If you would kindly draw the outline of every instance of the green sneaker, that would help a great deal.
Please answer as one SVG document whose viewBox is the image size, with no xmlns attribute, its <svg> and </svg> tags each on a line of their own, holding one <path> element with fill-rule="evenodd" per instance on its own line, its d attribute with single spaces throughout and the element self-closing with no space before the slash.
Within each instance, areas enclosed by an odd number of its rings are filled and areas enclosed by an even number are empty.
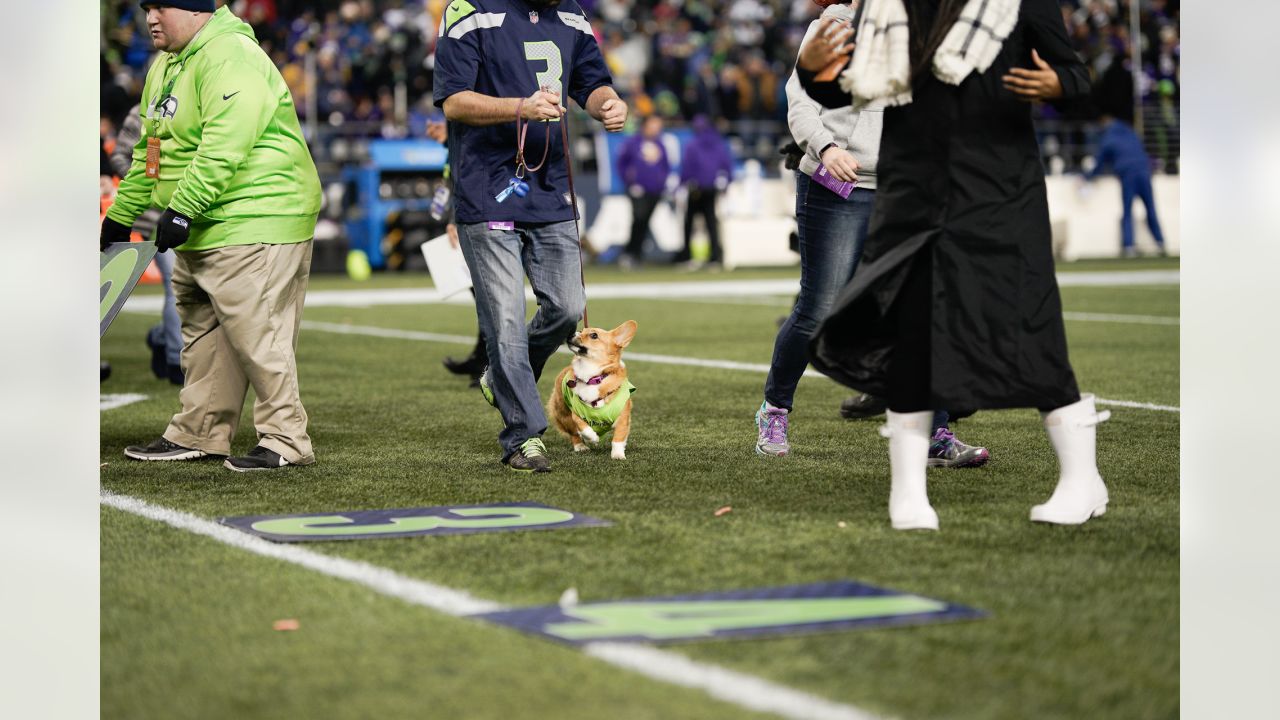
<svg viewBox="0 0 1280 720">
<path fill-rule="evenodd" d="M 512 471 L 525 472 L 551 472 L 550 462 L 546 455 L 546 449 L 540 437 L 532 437 L 525 441 L 516 452 L 512 454 L 504 461 Z"/>
<path fill-rule="evenodd" d="M 488 404 L 496 408 L 496 404 L 489 380 L 489 371 L 487 366 L 484 371 L 480 376 L 478 380 L 479 387 L 484 398 Z"/>
</svg>

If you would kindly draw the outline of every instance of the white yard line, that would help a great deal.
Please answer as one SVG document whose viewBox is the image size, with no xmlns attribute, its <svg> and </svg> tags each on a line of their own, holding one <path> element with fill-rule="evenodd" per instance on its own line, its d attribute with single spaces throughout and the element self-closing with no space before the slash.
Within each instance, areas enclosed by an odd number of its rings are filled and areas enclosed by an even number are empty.
<svg viewBox="0 0 1280 720">
<path fill-rule="evenodd" d="M 618 283 L 588 283 L 587 294 L 589 299 L 702 298 L 727 297 L 794 296 L 799 290 L 799 279 L 686 281 Z M 415 288 L 354 289 L 348 290 L 312 290 L 307 293 L 306 307 L 370 307 L 384 305 L 454 304 L 468 305 L 473 302 L 470 293 L 463 292 L 444 299 L 435 288 Z M 1180 271 L 1118 271 L 1114 272 L 1069 272 L 1056 274 L 1060 287 L 1124 287 L 1158 285 L 1179 285 Z M 163 297 L 158 295 L 131 296 L 124 309 L 129 312 L 158 313 L 162 309 Z M 533 292 L 526 287 L 526 298 L 534 300 Z"/>
<path fill-rule="evenodd" d="M 181 511 L 149 503 L 133 497 L 103 491 L 100 497 L 101 504 L 185 531 L 206 537 L 247 552 L 294 564 L 325 575 L 355 583 L 381 594 L 457 617 L 503 610 L 503 605 L 462 591 L 399 574 L 389 569 L 362 562 L 319 553 L 296 545 L 277 544 Z M 868 720 L 874 716 L 856 707 L 837 703 L 756 677 L 714 665 L 695 661 L 685 656 L 651 647 L 611 643 L 591 643 L 583 647 L 585 654 L 610 664 L 664 682 L 700 690 L 717 699 L 751 711 L 766 712 L 794 720 Z"/>
<path fill-rule="evenodd" d="M 1063 312 L 1064 320 L 1073 321 L 1120 323 L 1174 326 L 1180 326 L 1180 321 L 1179 317 L 1096 313 L 1070 312 Z"/>
<path fill-rule="evenodd" d="M 1112 406 L 1168 412 L 1180 413 L 1180 407 L 1139 402 L 1123 400 L 1117 400 L 1101 398 L 1095 398 L 1095 402 L 1099 404 Z"/>
<path fill-rule="evenodd" d="M 147 399 L 148 395 L 129 393 L 124 394 L 100 394 L 100 412 L 114 409 Z"/>
<path fill-rule="evenodd" d="M 474 336 L 446 335 L 426 332 L 312 321 L 303 321 L 302 329 L 342 334 L 467 345 L 475 344 Z M 765 364 L 642 353 L 628 352 L 625 357 L 630 361 L 651 362 L 659 364 L 698 367 L 714 369 L 752 372 L 766 374 L 770 371 L 769 365 Z M 1123 400 L 1112 400 L 1096 398 L 1098 404 L 1168 412 L 1181 412 L 1178 407 Z M 822 373 L 810 368 L 805 370 L 804 377 L 826 377 Z M 569 354 L 568 350 L 562 347 L 558 350 L 558 354 Z"/>
</svg>

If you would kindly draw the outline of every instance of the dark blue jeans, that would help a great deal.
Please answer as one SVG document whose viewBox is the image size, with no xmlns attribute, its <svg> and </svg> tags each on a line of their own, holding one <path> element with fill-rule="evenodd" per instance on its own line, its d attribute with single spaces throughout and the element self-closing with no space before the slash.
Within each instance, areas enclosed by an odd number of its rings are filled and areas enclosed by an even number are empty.
<svg viewBox="0 0 1280 720">
<path fill-rule="evenodd" d="M 542 224 L 518 224 L 514 230 L 489 230 L 487 223 L 458 224 L 459 241 L 473 280 L 480 331 L 485 339 L 489 363 L 489 383 L 505 425 L 498 437 L 506 459 L 527 439 L 543 435 L 548 425 L 536 383 L 547 361 L 575 329 L 586 304 L 581 278 L 579 246 L 572 221 Z M 526 326 L 526 304 L 524 280 L 527 275 L 538 303 L 538 310 Z"/>
<path fill-rule="evenodd" d="M 1164 247 L 1164 238 L 1157 217 L 1153 193 L 1152 182 L 1150 175 L 1135 173 L 1120 176 L 1122 192 L 1122 247 L 1127 250 L 1134 247 L 1135 242 L 1132 206 L 1135 199 L 1140 199 L 1145 205 L 1147 224 L 1158 246 Z"/>
<path fill-rule="evenodd" d="M 857 267 L 868 232 L 875 196 L 874 191 L 855 188 L 848 199 L 844 199 L 800 172 L 796 172 L 796 212 L 801 260 L 801 286 L 799 296 L 791 313 L 779 331 L 765 388 L 765 399 L 776 407 L 791 409 L 796 388 L 809 362 L 808 345 L 817 327 L 829 312 L 837 294 L 848 283 Z M 947 425 L 948 415 L 939 410 L 934 417 L 934 428 Z"/>
<path fill-rule="evenodd" d="M 867 234 L 875 197 L 874 191 L 855 188 L 847 200 L 821 185 L 814 183 L 805 173 L 796 172 L 796 212 L 801 263 L 800 293 L 792 311 L 778 333 L 765 389 L 765 399 L 775 407 L 791 408 L 796 387 L 809 362 L 808 346 L 813 333 L 829 311 L 837 294 L 851 278 L 857 266 Z"/>
</svg>

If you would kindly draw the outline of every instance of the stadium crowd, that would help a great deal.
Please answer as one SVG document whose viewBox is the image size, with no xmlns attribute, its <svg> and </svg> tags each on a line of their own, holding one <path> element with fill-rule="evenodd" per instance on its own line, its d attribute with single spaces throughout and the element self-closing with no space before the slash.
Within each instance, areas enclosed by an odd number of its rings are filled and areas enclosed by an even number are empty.
<svg viewBox="0 0 1280 720">
<path fill-rule="evenodd" d="M 700 111 L 717 120 L 740 157 L 771 158 L 786 139 L 786 103 L 784 88 L 805 29 L 820 10 L 811 0 L 579 0 L 591 21 L 618 90 L 638 118 L 653 113 L 665 118 L 669 127 L 687 124 Z M 387 137 L 424 136 L 426 119 L 439 115 L 430 103 L 437 28 L 446 0 L 233 0 L 231 8 L 252 25 L 261 45 L 281 70 L 303 119 L 342 130 L 343 134 Z M 1076 50 L 1094 74 L 1098 104 L 1118 116 L 1132 121 L 1133 103 L 1127 0 L 1061 0 L 1063 19 Z M 1176 139 L 1180 52 L 1178 0 L 1141 0 L 1140 88 L 1155 153 L 1170 171 L 1176 167 L 1176 147 L 1160 150 Z M 108 134 L 138 98 L 151 51 L 142 13 L 134 0 L 102 0 L 102 110 Z M 1073 127 L 1054 125 L 1054 120 L 1089 121 L 1097 110 L 1063 117 L 1046 105 L 1040 110 L 1053 142 L 1081 148 L 1091 139 Z M 1073 168 L 1082 151 L 1067 154 L 1067 166 Z M 308 56 L 314 54 L 314 77 L 307 70 Z"/>
</svg>

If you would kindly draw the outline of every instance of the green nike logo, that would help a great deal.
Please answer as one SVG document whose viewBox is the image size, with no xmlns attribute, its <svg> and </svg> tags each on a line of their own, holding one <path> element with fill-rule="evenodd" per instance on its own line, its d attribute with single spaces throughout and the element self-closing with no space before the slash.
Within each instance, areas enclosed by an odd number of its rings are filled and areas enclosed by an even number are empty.
<svg viewBox="0 0 1280 720">
<path fill-rule="evenodd" d="M 458 21 L 475 11 L 475 7 L 466 0 L 457 0 L 447 7 L 444 22 L 446 30 L 451 27 Z"/>
</svg>

